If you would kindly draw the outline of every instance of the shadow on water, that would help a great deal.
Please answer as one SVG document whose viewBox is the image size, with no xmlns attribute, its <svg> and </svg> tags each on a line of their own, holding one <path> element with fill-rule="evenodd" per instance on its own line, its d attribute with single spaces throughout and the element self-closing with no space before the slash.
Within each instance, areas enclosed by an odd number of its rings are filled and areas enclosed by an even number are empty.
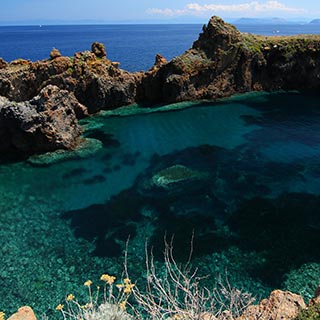
<svg viewBox="0 0 320 320">
<path fill-rule="evenodd" d="M 280 286 L 286 273 L 292 268 L 299 268 L 303 263 L 320 261 L 318 250 L 320 243 L 318 235 L 320 227 L 320 200 L 318 196 L 305 193 L 289 193 L 279 189 L 276 196 L 271 196 L 273 181 L 294 183 L 301 180 L 301 172 L 305 169 L 302 163 L 291 166 L 280 162 L 265 160 L 259 156 L 259 151 L 243 146 L 230 151 L 219 147 L 205 145 L 193 148 L 189 148 L 163 156 L 154 156 L 151 160 L 150 165 L 136 180 L 133 186 L 114 197 L 103 205 L 97 205 L 74 211 L 66 212 L 62 217 L 69 219 L 77 237 L 81 237 L 94 242 L 96 250 L 91 254 L 99 256 L 121 256 L 123 248 L 118 244 L 126 241 L 129 235 L 132 240 L 147 224 L 152 224 L 152 233 L 149 240 L 154 249 L 155 258 L 161 261 L 162 257 L 164 236 L 174 236 L 175 257 L 179 261 L 185 261 L 189 255 L 191 235 L 194 231 L 194 253 L 196 257 L 224 251 L 235 246 L 246 252 L 256 252 L 264 257 L 264 261 L 254 270 L 250 270 L 253 276 L 272 286 Z M 177 165 L 189 168 L 191 172 L 200 173 L 199 177 L 183 177 L 182 181 L 178 180 L 165 186 L 154 184 L 155 177 L 170 167 L 172 176 Z"/>
<path fill-rule="evenodd" d="M 319 248 L 320 244 L 320 236 L 319 238 L 320 224 L 319 214 L 320 206 L 320 197 L 308 194 L 298 193 L 291 193 L 289 194 L 284 194 L 275 199 L 257 198 L 242 202 L 239 207 L 229 220 L 228 224 L 231 230 L 234 231 L 238 238 L 238 246 L 245 250 L 262 252 L 265 258 L 265 262 L 261 270 L 256 270 L 256 275 L 260 278 L 273 285 L 279 285 L 283 279 L 283 275 L 287 273 L 292 268 L 296 268 L 307 262 L 320 262 Z"/>
<path fill-rule="evenodd" d="M 84 168 L 80 167 L 78 168 L 72 169 L 72 170 L 64 174 L 63 174 L 62 178 L 65 179 L 69 179 L 78 178 L 85 174 L 89 172 L 90 171 Z"/>
<path fill-rule="evenodd" d="M 256 99 L 245 99 L 246 105 L 258 110 L 260 115 L 241 116 L 248 127 L 253 124 L 258 126 L 244 137 L 247 142 L 231 150 L 216 146 L 206 145 L 188 148 L 162 156 L 154 155 L 150 160 L 149 167 L 137 177 L 132 187 L 118 194 L 104 204 L 64 213 L 64 218 L 71 220 L 71 226 L 77 236 L 90 240 L 95 244 L 95 251 L 91 254 L 101 256 L 120 256 L 124 247 L 119 244 L 126 241 L 129 235 L 143 241 L 147 236 L 154 249 L 155 260 L 162 260 L 164 235 L 168 238 L 174 236 L 174 251 L 177 261 L 184 261 L 189 257 L 190 239 L 194 232 L 194 256 L 199 257 L 216 253 L 223 253 L 232 248 L 236 247 L 240 250 L 263 258 L 250 273 L 264 283 L 273 287 L 280 287 L 285 277 L 290 271 L 310 262 L 320 262 L 320 255 L 318 249 L 320 245 L 320 199 L 318 195 L 319 159 L 319 136 L 313 133 L 320 131 L 319 95 L 310 96 L 310 108 L 304 108 L 306 97 L 295 93 L 290 94 L 266 95 L 260 96 Z M 102 132 L 94 133 L 91 137 L 97 138 L 107 145 L 117 146 L 112 137 Z M 131 166 L 138 160 L 139 154 L 127 154 L 118 160 L 124 165 Z M 117 170 L 117 164 L 109 162 L 103 172 L 107 173 Z M 105 160 L 115 160 L 109 152 Z M 146 232 L 145 227 L 150 225 L 150 232 Z"/>
<path fill-rule="evenodd" d="M 0 165 L 10 164 L 18 162 L 25 161 L 31 154 L 25 153 L 27 152 L 18 151 L 18 150 L 14 148 L 10 148 L 3 151 L 1 151 L 0 154 Z"/>
<path fill-rule="evenodd" d="M 136 233 L 136 228 L 134 222 L 140 221 L 140 217 L 138 213 L 139 204 L 137 203 L 137 199 L 133 198 L 128 192 L 123 192 L 116 198 L 105 204 L 99 205 L 93 205 L 83 209 L 69 211 L 63 214 L 62 218 L 71 220 L 71 226 L 74 230 L 76 236 L 94 242 L 95 246 L 95 251 L 91 254 L 98 256 L 104 256 L 109 257 L 120 256 L 122 252 L 117 240 L 126 241 L 130 235 L 130 237 L 134 237 Z"/>
<path fill-rule="evenodd" d="M 90 130 L 88 131 L 83 135 L 87 138 L 91 138 L 96 139 L 101 141 L 104 147 L 111 148 L 116 148 L 120 147 L 120 142 L 114 138 L 112 134 L 105 133 L 104 131 L 97 129 L 93 130 Z"/>
</svg>

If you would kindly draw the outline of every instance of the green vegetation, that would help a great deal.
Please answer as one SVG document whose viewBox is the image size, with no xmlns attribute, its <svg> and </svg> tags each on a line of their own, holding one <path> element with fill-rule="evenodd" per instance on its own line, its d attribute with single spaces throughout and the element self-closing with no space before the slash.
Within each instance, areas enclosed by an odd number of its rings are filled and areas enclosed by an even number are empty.
<svg viewBox="0 0 320 320">
<path fill-rule="evenodd" d="M 317 304 L 310 306 L 307 309 L 301 310 L 299 314 L 295 320 L 319 320 L 320 318 L 320 303 L 317 303 Z"/>
</svg>

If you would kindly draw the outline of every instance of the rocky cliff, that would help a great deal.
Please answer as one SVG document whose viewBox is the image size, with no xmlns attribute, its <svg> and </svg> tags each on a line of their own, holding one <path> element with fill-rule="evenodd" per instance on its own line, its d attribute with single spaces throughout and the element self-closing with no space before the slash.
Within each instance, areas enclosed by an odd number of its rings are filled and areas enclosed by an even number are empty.
<svg viewBox="0 0 320 320">
<path fill-rule="evenodd" d="M 62 57 L 57 49 L 51 52 L 49 60 L 34 62 L 19 60 L 8 63 L 0 59 L 0 96 L 5 97 L 0 99 L 0 141 L 7 141 L 9 136 L 17 136 L 15 129 L 19 127 L 20 143 L 13 143 L 14 138 L 9 139 L 11 147 L 24 151 L 39 152 L 63 148 L 67 149 L 76 145 L 79 132 L 77 125 L 69 127 L 57 126 L 50 116 L 42 120 L 42 128 L 55 126 L 54 130 L 50 129 L 52 134 L 61 135 L 50 139 L 46 139 L 47 129 L 44 129 L 31 137 L 28 130 L 21 130 L 21 126 L 11 126 L 15 117 L 22 123 L 29 112 L 22 112 L 23 104 L 29 110 L 36 108 L 34 103 L 30 102 L 48 86 L 56 86 L 54 91 L 46 89 L 47 94 L 61 89 L 60 95 L 70 96 L 69 102 L 63 106 L 73 111 L 78 119 L 89 113 L 94 113 L 102 109 L 111 109 L 136 102 L 151 105 L 161 103 L 169 103 L 190 100 L 215 99 L 253 90 L 264 90 L 295 89 L 299 90 L 320 88 L 320 36 L 268 37 L 240 33 L 236 28 L 217 17 L 212 17 L 208 24 L 204 26 L 202 32 L 191 48 L 181 55 L 168 62 L 158 54 L 155 65 L 147 72 L 131 73 L 119 69 L 119 63 L 107 60 L 105 47 L 97 42 L 93 44 L 91 50 L 75 54 L 74 57 Z M 63 133 L 66 129 L 73 131 L 74 142 L 61 143 L 61 137 L 68 137 Z M 67 122 L 74 123 L 73 113 L 68 111 L 70 118 Z M 9 144 L 0 142 L 2 150 L 7 148 Z M 43 141 L 34 147 L 34 139 Z M 76 107 L 75 98 L 79 104 Z M 69 118 L 63 115 L 63 120 Z M 45 144 L 50 140 L 50 146 Z M 24 103 L 18 105 L 14 102 Z M 33 147 L 29 150 L 29 145 Z"/>
<path fill-rule="evenodd" d="M 257 90 L 264 90 L 295 89 L 299 90 L 320 88 L 320 36 L 268 37 L 240 33 L 236 28 L 217 17 L 212 17 L 208 24 L 203 27 L 203 31 L 194 43 L 192 48 L 161 67 L 156 71 L 148 73 L 144 76 L 142 84 L 144 94 L 142 99 L 146 101 L 167 103 L 187 100 L 206 99 L 214 99 L 229 96 L 233 94 Z"/>
</svg>

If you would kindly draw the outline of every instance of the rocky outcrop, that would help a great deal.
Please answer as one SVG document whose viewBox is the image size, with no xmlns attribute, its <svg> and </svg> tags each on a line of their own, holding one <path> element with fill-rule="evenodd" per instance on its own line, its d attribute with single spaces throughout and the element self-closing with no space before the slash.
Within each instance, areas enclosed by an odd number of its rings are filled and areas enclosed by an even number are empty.
<svg viewBox="0 0 320 320">
<path fill-rule="evenodd" d="M 142 77 L 142 73 L 130 73 L 123 70 L 104 57 L 106 53 L 103 44 L 94 43 L 92 46 L 92 52 L 88 51 L 75 54 L 73 58 L 59 56 L 58 51 L 52 51 L 50 60 L 37 61 L 33 63 L 23 60 L 12 62 L 0 70 L 0 96 L 4 96 L 15 102 L 28 101 L 38 94 L 42 89 L 48 85 L 55 85 L 64 90 L 74 93 L 79 102 L 85 105 L 90 113 L 94 113 L 102 109 L 111 109 L 136 102 L 136 91 Z"/>
<path fill-rule="evenodd" d="M 295 319 L 298 315 L 300 311 L 306 308 L 306 306 L 303 299 L 300 295 L 294 294 L 288 291 L 274 290 L 270 295 L 269 299 L 264 299 L 257 305 L 249 306 L 237 320 L 286 320 Z"/>
<path fill-rule="evenodd" d="M 59 50 L 55 48 L 50 52 L 50 59 L 54 60 L 52 59 L 54 59 L 62 56 Z"/>
<path fill-rule="evenodd" d="M 152 103 L 166 103 L 189 100 L 208 99 L 215 99 L 232 95 L 232 94 L 256 90 L 303 89 L 320 89 L 320 36 L 272 37 L 267 37 L 241 33 L 233 26 L 216 17 L 212 17 L 208 24 L 204 26 L 203 31 L 190 49 L 153 72 L 147 73 L 142 82 L 143 93 L 142 100 Z"/>
<path fill-rule="evenodd" d="M 19 308 L 17 312 L 9 317 L 8 320 L 36 320 L 36 316 L 35 316 L 34 312 L 31 307 L 27 306 L 25 306 L 20 308 Z"/>
<path fill-rule="evenodd" d="M 80 113 L 83 108 L 74 96 L 65 90 L 61 90 L 55 86 L 50 85 L 41 90 L 40 94 L 31 100 L 24 102 L 13 102 L 3 98 L 0 101 L 0 150 L 10 149 L 27 153 L 33 153 L 51 151 L 58 149 L 69 149 L 74 148 L 81 134 L 81 129 L 77 121 L 76 112 Z"/>
<path fill-rule="evenodd" d="M 96 42 L 94 42 L 91 47 L 91 50 L 94 55 L 99 58 L 103 58 L 106 57 L 106 51 L 105 47 L 102 43 Z"/>
<path fill-rule="evenodd" d="M 57 49 L 51 51 L 50 60 L 34 62 L 21 59 L 8 63 L 0 59 L 0 96 L 7 97 L 10 101 L 21 102 L 31 100 L 49 85 L 57 86 L 66 95 L 71 94 L 72 99 L 76 98 L 86 109 L 89 113 L 95 113 L 103 109 L 112 109 L 137 102 L 143 105 L 163 104 L 190 100 L 215 99 L 253 90 L 306 89 L 320 89 L 320 36 L 266 37 L 240 33 L 236 28 L 217 17 L 212 17 L 190 50 L 168 62 L 161 55 L 157 55 L 154 66 L 146 72 L 129 73 L 119 68 L 119 63 L 107 59 L 104 45 L 96 42 L 92 44 L 91 51 L 78 52 L 72 57 L 63 57 Z M 83 115 L 82 107 L 76 111 L 77 117 Z M 65 143 L 63 147 L 74 146 L 75 140 L 73 144 Z M 32 104 L 26 102 L 30 109 Z M 53 145 L 46 149 L 52 150 Z M 2 133 L 5 128 L 0 128 Z"/>
</svg>

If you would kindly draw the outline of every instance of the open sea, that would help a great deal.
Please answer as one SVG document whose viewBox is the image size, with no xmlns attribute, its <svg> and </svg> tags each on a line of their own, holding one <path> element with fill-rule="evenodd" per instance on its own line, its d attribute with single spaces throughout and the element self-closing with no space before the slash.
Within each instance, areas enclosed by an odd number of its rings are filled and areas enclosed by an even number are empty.
<svg viewBox="0 0 320 320">
<path fill-rule="evenodd" d="M 252 293 L 259 299 L 266 297 L 274 288 L 287 289 L 303 295 L 306 300 L 312 296 L 320 281 L 320 95 L 316 93 L 286 92 L 244 94 L 213 103 L 184 103 L 177 106 L 182 110 L 135 115 L 124 117 L 109 116 L 105 112 L 82 121 L 84 136 L 103 146 L 90 155 L 68 155 L 65 160 L 53 161 L 54 155 L 24 161 L 6 162 L 0 159 L 0 309 L 9 315 L 22 305 L 31 305 L 39 315 L 44 314 L 57 319 L 55 308 L 70 292 L 80 299 L 85 299 L 86 293 L 83 283 L 90 278 L 98 286 L 101 273 L 107 273 L 121 277 L 126 243 L 129 236 L 128 255 L 129 274 L 137 285 L 143 285 L 146 238 L 154 250 L 155 264 L 162 270 L 163 238 L 174 236 L 174 251 L 177 262 L 184 263 L 189 254 L 190 240 L 194 233 L 193 264 L 202 275 L 209 275 L 205 283 L 211 289 L 219 276 L 226 277 L 231 285 Z M 89 50 L 93 41 L 105 42 L 108 58 L 121 63 L 121 67 L 130 71 L 147 70 L 153 65 L 155 55 L 159 53 L 170 59 L 188 49 L 201 31 L 201 25 L 96 25 L 92 26 L 50 26 L 0 27 L 0 56 L 8 61 L 19 58 L 34 60 L 48 58 L 53 47 L 57 48 L 65 55 L 73 55 L 75 51 Z M 320 33 L 320 25 L 241 26 L 240 31 L 271 35 Z"/>
</svg>

